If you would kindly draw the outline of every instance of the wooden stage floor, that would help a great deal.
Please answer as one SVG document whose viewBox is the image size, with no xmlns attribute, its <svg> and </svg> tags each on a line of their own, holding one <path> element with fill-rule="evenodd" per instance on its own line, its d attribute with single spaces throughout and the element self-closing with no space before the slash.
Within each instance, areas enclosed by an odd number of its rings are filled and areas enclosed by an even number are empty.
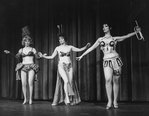
<svg viewBox="0 0 149 116">
<path fill-rule="evenodd" d="M 73 106 L 67 106 L 63 104 L 61 104 L 57 106 L 51 106 L 51 102 L 49 101 L 33 101 L 35 102 L 31 105 L 28 104 L 24 105 L 21 103 L 24 101 L 20 100 L 5 100 L 1 99 L 0 102 L 0 116 L 149 116 L 149 102 L 145 103 L 146 102 L 130 102 L 132 103 L 124 102 L 120 102 L 119 105 L 119 109 L 115 109 L 113 108 L 109 110 L 107 110 L 105 109 L 106 103 L 101 102 L 103 103 L 97 102 L 99 103 L 87 102 L 81 102 L 80 104 Z"/>
</svg>

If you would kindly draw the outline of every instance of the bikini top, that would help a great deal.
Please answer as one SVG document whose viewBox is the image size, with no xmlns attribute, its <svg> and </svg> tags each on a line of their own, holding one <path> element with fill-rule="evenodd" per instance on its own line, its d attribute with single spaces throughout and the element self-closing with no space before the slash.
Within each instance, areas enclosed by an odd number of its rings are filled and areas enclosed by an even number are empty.
<svg viewBox="0 0 149 116">
<path fill-rule="evenodd" d="M 117 44 L 116 43 L 113 38 L 109 41 L 107 41 L 103 39 L 101 40 L 100 45 L 102 47 L 108 46 L 113 47 Z"/>
<path fill-rule="evenodd" d="M 61 55 L 60 53 L 60 57 L 69 56 L 70 56 L 70 52 L 63 53 L 65 52 L 60 51 Z"/>
<path fill-rule="evenodd" d="M 22 54 L 21 52 L 22 57 L 30 56 L 34 56 L 35 55 L 33 51 L 33 47 L 31 50 L 32 51 L 30 51 L 26 54 L 23 53 L 23 47 L 22 50 Z"/>
<path fill-rule="evenodd" d="M 115 43 L 114 41 L 109 42 L 111 43 L 106 43 L 103 41 L 101 41 L 100 44 L 103 48 L 104 47 L 108 45 L 109 46 L 114 47 Z"/>
</svg>

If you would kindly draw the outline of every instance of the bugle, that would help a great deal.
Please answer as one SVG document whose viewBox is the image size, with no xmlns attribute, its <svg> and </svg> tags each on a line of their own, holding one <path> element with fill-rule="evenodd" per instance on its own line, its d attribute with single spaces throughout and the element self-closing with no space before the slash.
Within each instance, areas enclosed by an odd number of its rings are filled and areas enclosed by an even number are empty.
<svg viewBox="0 0 149 116">
<path fill-rule="evenodd" d="M 138 40 L 142 40 L 145 41 L 145 40 L 141 32 L 142 31 L 138 31 L 137 33 L 137 28 L 139 28 L 138 22 L 135 20 L 136 26 L 134 28 L 135 33 L 136 31 L 136 36 Z"/>
</svg>

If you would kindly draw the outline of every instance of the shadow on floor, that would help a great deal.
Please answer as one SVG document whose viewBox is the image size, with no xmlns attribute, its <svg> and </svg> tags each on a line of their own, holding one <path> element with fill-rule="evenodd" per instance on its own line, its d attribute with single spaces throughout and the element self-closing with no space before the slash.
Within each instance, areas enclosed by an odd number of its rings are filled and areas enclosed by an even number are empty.
<svg viewBox="0 0 149 116">
<path fill-rule="evenodd" d="M 107 110 L 105 109 L 106 103 L 101 103 L 85 102 L 81 102 L 80 104 L 73 106 L 67 106 L 63 104 L 61 104 L 57 106 L 52 106 L 50 101 L 33 101 L 35 102 L 31 105 L 27 104 L 23 105 L 22 102 L 24 101 L 20 100 L 0 100 L 0 116 L 149 116 L 149 103 L 139 102 L 126 103 L 124 102 L 119 103 L 119 108 L 117 109 L 111 108 L 113 109 Z"/>
</svg>

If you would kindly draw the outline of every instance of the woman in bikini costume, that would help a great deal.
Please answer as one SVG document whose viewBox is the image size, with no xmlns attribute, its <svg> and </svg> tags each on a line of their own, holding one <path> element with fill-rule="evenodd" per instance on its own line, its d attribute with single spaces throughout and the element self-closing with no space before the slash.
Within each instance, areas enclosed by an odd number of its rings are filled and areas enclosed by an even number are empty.
<svg viewBox="0 0 149 116">
<path fill-rule="evenodd" d="M 32 44 L 32 39 L 29 35 L 29 31 L 27 26 L 23 28 L 22 29 L 22 44 L 24 47 L 20 49 L 16 55 L 11 54 L 10 51 L 6 50 L 4 52 L 11 55 L 16 57 L 17 58 L 21 57 L 22 58 L 22 62 L 17 64 L 15 71 L 16 69 L 16 80 L 21 80 L 22 84 L 22 89 L 24 97 L 24 101 L 23 104 L 27 104 L 25 103 L 29 102 L 29 104 L 32 104 L 33 85 L 34 80 L 37 80 L 37 75 L 36 75 L 39 70 L 39 66 L 38 65 L 34 63 L 34 58 L 40 59 L 38 58 L 40 58 L 37 53 L 35 48 L 29 46 Z M 29 100 L 27 100 L 27 82 L 29 86 Z"/>
<path fill-rule="evenodd" d="M 52 105 L 56 105 L 63 102 L 67 105 L 74 105 L 79 103 L 80 102 L 81 102 L 79 93 L 75 79 L 74 77 L 73 79 L 73 68 L 72 63 L 70 58 L 71 54 L 71 51 L 78 52 L 80 52 L 88 48 L 90 46 L 89 42 L 85 47 L 79 48 L 77 48 L 73 46 L 69 45 L 66 44 L 66 39 L 64 34 L 61 34 L 58 36 L 60 45 L 56 47 L 52 55 L 51 56 L 47 56 L 40 54 L 40 57 L 42 57 L 46 59 L 53 59 L 57 54 L 59 59 L 58 65 L 57 78 L 57 79 L 55 92 L 53 101 Z"/>
<path fill-rule="evenodd" d="M 87 55 L 87 54 L 95 49 L 99 46 L 100 46 L 101 50 L 102 50 L 104 55 L 103 60 L 103 65 L 105 80 L 106 83 L 105 84 L 108 100 L 108 102 L 106 108 L 106 109 L 110 109 L 112 106 L 112 89 L 114 93 L 114 97 L 113 104 L 114 108 L 118 108 L 117 97 L 118 99 L 119 85 L 119 79 L 121 74 L 122 66 L 123 64 L 121 59 L 119 55 L 116 51 L 116 46 L 117 42 L 120 42 L 126 39 L 131 37 L 140 31 L 140 30 L 139 26 L 136 31 L 128 34 L 124 36 L 112 37 L 110 33 L 111 28 L 107 25 L 109 24 L 103 24 L 103 32 L 106 34 L 102 37 L 98 38 L 96 42 L 86 51 L 79 57 L 76 58 L 78 61 L 82 59 L 83 57 L 83 56 Z M 112 83 L 113 81 L 113 85 Z"/>
</svg>

